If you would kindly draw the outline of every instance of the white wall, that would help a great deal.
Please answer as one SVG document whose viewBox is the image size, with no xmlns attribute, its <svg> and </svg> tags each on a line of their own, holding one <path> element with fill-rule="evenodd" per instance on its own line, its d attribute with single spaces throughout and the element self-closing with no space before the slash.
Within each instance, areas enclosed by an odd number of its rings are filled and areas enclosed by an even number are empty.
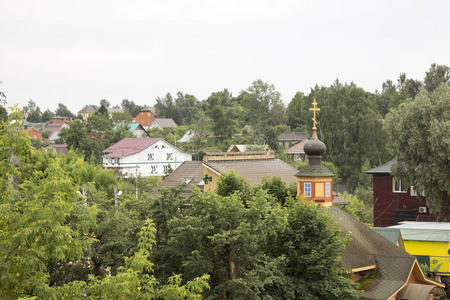
<svg viewBox="0 0 450 300">
<path fill-rule="evenodd" d="M 103 160 L 103 167 L 108 168 L 117 168 L 122 169 L 122 173 L 127 177 L 133 177 L 137 174 L 144 177 L 151 176 L 164 176 L 164 168 L 170 164 L 171 168 L 174 170 L 180 166 L 185 161 L 192 161 L 192 155 L 179 150 L 170 144 L 163 140 L 160 140 L 141 152 L 128 156 L 120 158 L 117 164 L 117 159 L 104 157 Z M 149 154 L 153 155 L 153 159 L 149 159 Z M 172 159 L 167 155 L 172 153 Z"/>
</svg>

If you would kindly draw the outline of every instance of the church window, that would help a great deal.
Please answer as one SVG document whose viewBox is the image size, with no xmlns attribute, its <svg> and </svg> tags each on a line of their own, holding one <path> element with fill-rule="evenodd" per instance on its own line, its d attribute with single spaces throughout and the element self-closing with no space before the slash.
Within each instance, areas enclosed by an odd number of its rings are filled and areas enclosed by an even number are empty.
<svg viewBox="0 0 450 300">
<path fill-rule="evenodd" d="M 306 197 L 311 197 L 311 183 L 309 182 L 305 183 L 304 184 L 304 193 Z"/>
<path fill-rule="evenodd" d="M 325 185 L 325 195 L 326 197 L 330 197 L 331 193 L 331 184 L 330 182 L 326 182 Z"/>
</svg>

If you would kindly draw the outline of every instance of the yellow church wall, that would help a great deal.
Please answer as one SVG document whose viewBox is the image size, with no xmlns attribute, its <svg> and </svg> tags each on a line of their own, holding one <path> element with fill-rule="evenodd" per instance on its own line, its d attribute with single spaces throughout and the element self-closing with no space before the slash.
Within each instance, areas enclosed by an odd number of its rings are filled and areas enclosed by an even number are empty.
<svg viewBox="0 0 450 300">
<path fill-rule="evenodd" d="M 204 166 L 203 169 L 204 176 L 207 175 L 211 177 L 212 177 L 212 181 L 211 181 L 206 184 L 204 184 L 204 191 L 210 191 L 214 192 L 216 191 L 217 183 L 220 177 L 219 175 L 210 169 Z"/>
<path fill-rule="evenodd" d="M 304 195 L 304 188 L 303 184 L 309 182 L 311 183 L 311 191 L 312 197 L 306 197 L 307 200 L 314 200 L 318 204 L 325 206 L 331 206 L 333 198 L 332 189 L 332 177 L 298 177 L 297 182 L 297 195 Z M 330 196 L 325 198 L 325 185 L 326 181 L 330 183 Z"/>
</svg>

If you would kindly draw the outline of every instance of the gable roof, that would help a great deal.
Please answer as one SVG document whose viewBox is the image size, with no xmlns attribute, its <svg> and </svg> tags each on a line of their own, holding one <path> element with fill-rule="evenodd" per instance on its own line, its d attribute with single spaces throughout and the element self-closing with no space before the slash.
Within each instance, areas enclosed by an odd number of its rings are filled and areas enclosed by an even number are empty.
<svg viewBox="0 0 450 300">
<path fill-rule="evenodd" d="M 120 141 L 104 150 L 103 152 L 106 157 L 125 157 L 142 151 L 162 139 L 160 138 L 125 138 Z"/>
<path fill-rule="evenodd" d="M 118 130 L 121 126 L 122 127 L 128 126 L 130 132 L 133 132 L 140 127 L 141 127 L 142 130 L 145 130 L 142 126 L 141 124 L 132 122 L 133 123 L 122 124 L 124 123 L 118 124 L 114 127 L 114 130 Z"/>
<path fill-rule="evenodd" d="M 295 174 L 297 173 L 297 169 L 284 162 L 279 159 L 270 159 L 268 160 L 252 160 L 230 161 L 209 161 L 203 164 L 210 167 L 223 175 L 231 170 L 233 170 L 239 175 L 245 178 L 250 185 L 260 184 L 264 176 L 278 176 L 289 186 L 292 182 L 296 182 Z"/>
<path fill-rule="evenodd" d="M 304 140 L 308 138 L 308 133 L 304 132 L 284 132 L 278 136 L 278 140 L 283 141 L 299 141 Z"/>
<path fill-rule="evenodd" d="M 416 260 L 414 257 L 395 245 L 385 238 L 337 207 L 332 206 L 325 210 L 335 223 L 341 227 L 345 233 L 349 235 L 351 239 L 350 245 L 346 249 L 342 255 L 341 264 L 343 268 L 357 269 L 376 265 L 376 277 L 364 288 L 363 299 L 387 299 L 393 295 L 406 284 Z"/>
<path fill-rule="evenodd" d="M 397 163 L 397 159 L 393 159 L 393 160 L 386 162 L 386 163 L 371 169 L 370 169 L 364 172 L 366 173 L 369 174 L 391 174 L 391 166 Z"/>
<path fill-rule="evenodd" d="M 181 193 L 181 195 L 187 197 L 191 195 L 193 190 L 194 186 L 198 186 L 201 181 L 203 177 L 203 166 L 201 161 L 185 161 L 168 176 L 162 182 L 158 187 L 154 194 L 158 192 L 163 189 L 177 187 L 186 182 L 187 184 L 185 188 Z"/>
<path fill-rule="evenodd" d="M 87 113 L 94 113 L 98 111 L 98 107 L 95 105 L 87 105 L 81 109 L 78 113 L 78 114 Z"/>
<path fill-rule="evenodd" d="M 156 122 L 161 128 L 172 127 L 177 127 L 177 125 L 173 119 L 167 118 L 154 118 L 156 119 L 152 122 Z"/>
<path fill-rule="evenodd" d="M 308 140 L 307 139 L 302 141 L 298 143 L 297 143 L 291 147 L 286 150 L 286 153 L 289 154 L 304 154 L 304 146 Z"/>
</svg>

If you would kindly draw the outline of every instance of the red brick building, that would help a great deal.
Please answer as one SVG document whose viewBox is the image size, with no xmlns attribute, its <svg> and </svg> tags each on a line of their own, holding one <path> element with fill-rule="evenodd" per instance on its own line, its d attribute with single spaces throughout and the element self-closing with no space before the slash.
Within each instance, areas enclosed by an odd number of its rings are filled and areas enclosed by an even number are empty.
<svg viewBox="0 0 450 300">
<path fill-rule="evenodd" d="M 395 225 L 402 221 L 441 221 L 443 216 L 438 216 L 434 214 L 430 214 L 425 197 L 418 195 L 413 186 L 407 185 L 400 179 L 395 178 L 391 173 L 391 166 L 395 164 L 396 160 L 394 159 L 382 165 L 366 171 L 367 174 L 373 174 L 373 180 L 374 214 L 374 227 L 385 227 Z M 448 207 L 444 207 L 443 212 L 447 211 Z"/>
</svg>

